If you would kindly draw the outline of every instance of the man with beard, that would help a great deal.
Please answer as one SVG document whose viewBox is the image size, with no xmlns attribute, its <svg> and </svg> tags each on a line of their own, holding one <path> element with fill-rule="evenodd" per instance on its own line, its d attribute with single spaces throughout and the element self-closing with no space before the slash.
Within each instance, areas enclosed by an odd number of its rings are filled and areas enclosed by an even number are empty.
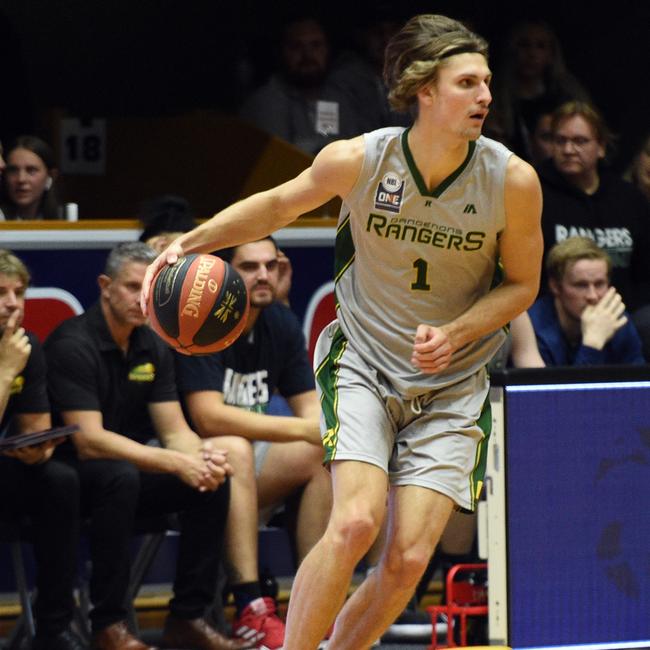
<svg viewBox="0 0 650 650">
<path fill-rule="evenodd" d="M 231 506 L 226 531 L 226 554 L 229 579 L 237 609 L 233 635 L 256 639 L 259 646 L 270 650 L 283 647 L 285 626 L 275 614 L 275 604 L 270 597 L 262 598 L 257 562 L 258 511 L 264 512 L 297 495 L 296 540 L 297 560 L 301 561 L 324 532 L 330 512 L 330 477 L 322 465 L 323 454 L 319 432 L 319 403 L 300 325 L 292 311 L 275 300 L 278 283 L 278 251 L 273 238 L 267 238 L 219 252 L 242 276 L 250 296 L 250 314 L 244 332 L 232 346 L 215 354 L 197 357 L 176 354 L 178 386 L 195 429 L 204 437 L 219 436 L 218 446 L 227 450 L 229 459 L 236 471 L 232 479 Z M 293 416 L 268 415 L 269 402 L 276 390 L 287 400 Z"/>
<path fill-rule="evenodd" d="M 330 49 L 328 39 L 322 26 L 315 18 L 301 17 L 288 22 L 284 28 L 280 52 L 280 71 L 272 76 L 267 83 L 253 93 L 243 106 L 241 115 L 264 130 L 293 144 L 307 153 L 315 154 L 327 144 L 335 140 L 354 136 L 370 128 L 363 115 L 356 112 L 346 91 L 333 82 L 329 72 L 330 62 Z"/>
</svg>

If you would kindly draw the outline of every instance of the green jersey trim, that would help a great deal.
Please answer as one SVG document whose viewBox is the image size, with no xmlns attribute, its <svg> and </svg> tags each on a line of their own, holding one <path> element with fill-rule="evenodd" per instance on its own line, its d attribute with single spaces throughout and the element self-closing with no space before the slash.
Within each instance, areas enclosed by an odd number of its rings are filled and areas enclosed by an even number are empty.
<svg viewBox="0 0 650 650">
<path fill-rule="evenodd" d="M 334 279 L 336 283 L 353 262 L 355 255 L 355 249 L 350 222 L 350 215 L 348 214 L 338 227 L 336 235 L 335 246 Z"/>
<path fill-rule="evenodd" d="M 411 127 L 404 130 L 401 137 L 403 150 L 406 161 L 412 176 L 421 195 L 429 197 L 438 198 L 456 179 L 462 173 L 469 163 L 476 148 L 476 141 L 470 141 L 469 143 L 467 156 L 460 166 L 445 179 L 435 188 L 429 191 L 425 182 L 415 163 L 412 153 L 408 144 L 408 135 Z"/>
</svg>

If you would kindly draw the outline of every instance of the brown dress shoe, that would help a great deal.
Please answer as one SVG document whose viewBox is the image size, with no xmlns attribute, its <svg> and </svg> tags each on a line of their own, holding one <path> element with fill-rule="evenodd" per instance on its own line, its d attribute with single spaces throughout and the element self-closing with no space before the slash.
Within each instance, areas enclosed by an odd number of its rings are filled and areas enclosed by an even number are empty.
<svg viewBox="0 0 650 650">
<path fill-rule="evenodd" d="M 92 650 L 157 650 L 157 648 L 147 645 L 132 635 L 129 631 L 125 623 L 122 621 L 113 624 L 103 629 L 99 632 L 93 635 L 92 644 L 91 646 Z"/>
<path fill-rule="evenodd" d="M 163 646 L 170 648 L 186 648 L 194 650 L 241 650 L 252 647 L 247 641 L 243 640 L 228 639 L 219 633 L 202 618 L 192 619 L 182 619 L 169 614 L 166 620 L 163 636 Z"/>
</svg>

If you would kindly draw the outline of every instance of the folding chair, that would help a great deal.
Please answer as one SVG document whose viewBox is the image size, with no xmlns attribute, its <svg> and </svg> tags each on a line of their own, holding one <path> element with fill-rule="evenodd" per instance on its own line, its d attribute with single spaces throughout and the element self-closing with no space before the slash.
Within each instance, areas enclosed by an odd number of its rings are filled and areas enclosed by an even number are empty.
<svg viewBox="0 0 650 650">
<path fill-rule="evenodd" d="M 487 616 L 488 612 L 487 597 L 487 588 L 484 581 L 477 583 L 471 579 L 473 575 L 487 571 L 487 563 L 478 563 L 474 564 L 458 564 L 453 566 L 446 575 L 446 604 L 431 606 L 426 608 L 431 617 L 433 626 L 432 641 L 427 650 L 436 650 L 437 648 L 456 647 L 454 636 L 456 616 L 459 620 L 459 634 L 461 646 L 467 646 L 467 617 L 472 616 Z M 435 624 L 439 614 L 447 615 L 447 646 L 438 645 Z"/>
</svg>

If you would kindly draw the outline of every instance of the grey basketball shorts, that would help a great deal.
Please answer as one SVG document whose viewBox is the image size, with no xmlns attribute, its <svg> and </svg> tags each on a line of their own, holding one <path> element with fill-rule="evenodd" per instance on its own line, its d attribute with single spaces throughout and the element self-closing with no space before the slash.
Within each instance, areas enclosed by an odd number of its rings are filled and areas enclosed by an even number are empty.
<svg viewBox="0 0 650 650">
<path fill-rule="evenodd" d="M 322 407 L 321 428 L 326 462 L 354 460 L 372 464 L 387 472 L 391 484 L 396 486 L 411 485 L 432 489 L 448 496 L 462 509 L 473 511 L 482 487 L 487 457 L 487 445 L 491 427 L 488 378 L 486 369 L 456 383 L 407 400 L 398 393 L 385 378 L 361 358 L 334 321 L 323 330 L 316 345 L 315 362 L 316 379 Z"/>
</svg>

